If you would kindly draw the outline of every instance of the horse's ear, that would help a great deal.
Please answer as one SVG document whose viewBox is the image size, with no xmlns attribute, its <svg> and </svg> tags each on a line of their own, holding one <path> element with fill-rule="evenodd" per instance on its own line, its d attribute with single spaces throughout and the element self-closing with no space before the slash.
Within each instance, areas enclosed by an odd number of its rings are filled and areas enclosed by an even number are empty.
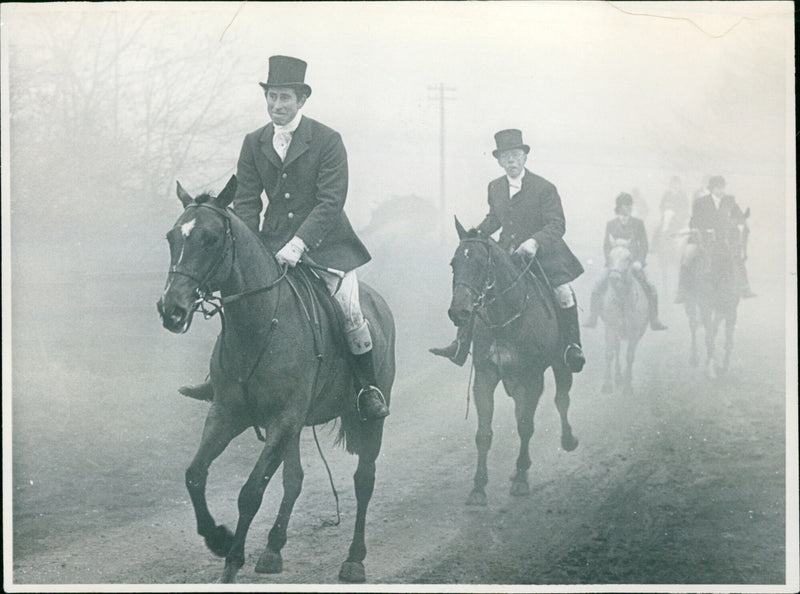
<svg viewBox="0 0 800 594">
<path fill-rule="evenodd" d="M 184 208 L 188 206 L 193 200 L 192 196 L 187 193 L 181 185 L 180 182 L 177 182 L 177 195 L 184 207 Z"/>
<path fill-rule="evenodd" d="M 461 240 L 466 236 L 467 232 L 458 219 L 457 216 L 454 216 L 455 224 L 456 229 L 458 234 L 459 240 Z"/>
<path fill-rule="evenodd" d="M 236 176 L 232 175 L 225 187 L 214 200 L 215 204 L 220 207 L 224 208 L 233 201 L 236 192 L 237 182 Z"/>
</svg>

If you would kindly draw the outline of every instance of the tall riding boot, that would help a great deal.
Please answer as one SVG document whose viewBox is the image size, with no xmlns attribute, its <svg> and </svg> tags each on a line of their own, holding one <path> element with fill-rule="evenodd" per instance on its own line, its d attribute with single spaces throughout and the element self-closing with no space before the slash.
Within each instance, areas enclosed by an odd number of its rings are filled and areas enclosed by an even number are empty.
<svg viewBox="0 0 800 594">
<path fill-rule="evenodd" d="M 456 339 L 448 346 L 441 348 L 432 348 L 428 351 L 438 356 L 446 357 L 459 366 L 463 366 L 469 353 L 472 337 L 472 333 L 474 322 L 474 318 L 472 321 L 458 328 Z"/>
<path fill-rule="evenodd" d="M 195 385 L 188 385 L 180 387 L 178 390 L 180 394 L 202 401 L 212 401 L 214 397 L 214 393 L 213 386 L 210 381 Z"/>
<path fill-rule="evenodd" d="M 590 312 L 589 319 L 582 325 L 587 328 L 596 328 L 597 325 L 599 312 L 602 307 L 603 294 L 607 283 L 605 280 L 601 280 L 594 288 L 591 294 L 590 305 Z"/>
<path fill-rule="evenodd" d="M 574 373 L 580 372 L 585 364 L 585 358 L 581 348 L 580 331 L 577 308 L 577 304 L 567 308 L 557 308 L 557 317 L 562 341 L 565 346 L 564 355 L 564 360 L 569 369 Z"/>
<path fill-rule="evenodd" d="M 649 319 L 651 329 L 655 331 L 669 329 L 659 320 L 658 313 L 658 295 L 652 287 L 647 292 L 648 303 Z"/>
<path fill-rule="evenodd" d="M 362 420 L 383 418 L 389 415 L 389 409 L 383 394 L 377 386 L 377 383 L 372 354 L 372 349 L 362 354 L 353 355 L 356 376 L 361 388 L 357 396 L 356 406 Z"/>
</svg>

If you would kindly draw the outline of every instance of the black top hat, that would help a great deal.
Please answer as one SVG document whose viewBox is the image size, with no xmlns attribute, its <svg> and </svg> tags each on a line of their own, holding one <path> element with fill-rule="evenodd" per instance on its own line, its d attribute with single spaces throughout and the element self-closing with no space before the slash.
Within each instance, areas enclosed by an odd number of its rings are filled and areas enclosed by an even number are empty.
<svg viewBox="0 0 800 594">
<path fill-rule="evenodd" d="M 495 140 L 498 148 L 492 152 L 493 155 L 496 159 L 502 151 L 522 148 L 527 155 L 530 150 L 529 146 L 523 143 L 521 131 L 516 129 L 508 129 L 500 131 L 495 134 Z"/>
<path fill-rule="evenodd" d="M 633 206 L 633 198 L 630 194 L 626 193 L 620 193 L 616 198 L 615 214 L 620 214 L 622 207 L 627 206 Z"/>
<path fill-rule="evenodd" d="M 269 66 L 268 79 L 266 83 L 260 82 L 259 84 L 266 90 L 270 87 L 286 87 L 299 88 L 304 92 L 306 96 L 310 96 L 311 92 L 311 88 L 304 81 L 307 64 L 305 61 L 293 57 L 276 55 L 269 58 Z"/>
</svg>

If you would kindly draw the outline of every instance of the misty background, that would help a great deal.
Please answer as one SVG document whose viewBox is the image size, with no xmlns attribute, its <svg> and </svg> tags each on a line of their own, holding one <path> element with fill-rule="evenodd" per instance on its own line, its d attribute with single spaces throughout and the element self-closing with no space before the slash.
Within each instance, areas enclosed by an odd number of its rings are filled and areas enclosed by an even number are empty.
<svg viewBox="0 0 800 594">
<path fill-rule="evenodd" d="M 793 4 L 768 2 L 314 3 L 200 3 L 2 4 L 4 88 L 3 214 L 11 234 L 3 237 L 12 294 L 2 296 L 12 316 L 3 327 L 11 355 L 13 402 L 5 393 L 4 408 L 13 406 L 15 520 L 25 528 L 25 514 L 54 493 L 34 489 L 53 462 L 43 451 L 74 455 L 103 469 L 99 480 L 71 505 L 104 505 L 121 482 L 157 462 L 175 438 L 195 444 L 205 410 L 177 395 L 177 386 L 203 380 L 219 321 L 196 318 L 187 336 L 173 336 L 161 327 L 155 308 L 169 264 L 166 233 L 182 211 L 174 189 L 177 180 L 191 193 L 219 192 L 234 172 L 243 136 L 269 122 L 262 90 L 269 55 L 286 54 L 308 61 L 306 82 L 314 89 L 302 112 L 341 132 L 348 154 L 350 184 L 345 211 L 374 258 L 358 274 L 386 297 L 398 324 L 398 375 L 408 377 L 434 362 L 426 349 L 448 343 L 455 332 L 445 313 L 450 299 L 450 259 L 456 244 L 453 215 L 470 228 L 487 214 L 486 184 L 503 173 L 491 154 L 498 129 L 519 128 L 531 150 L 526 167 L 557 185 L 568 223 L 565 239 L 587 270 L 574 286 L 585 317 L 592 283 L 602 263 L 602 238 L 619 192 L 635 195 L 634 215 L 643 218 L 651 236 L 659 220 L 659 203 L 672 176 L 678 175 L 689 197 L 712 175 L 723 175 L 742 209 L 751 207 L 748 271 L 764 315 L 785 327 L 787 259 L 794 260 Z M 661 296 L 665 319 L 684 333 L 685 320 L 668 293 Z M 45 532 L 14 543 L 23 552 L 48 538 Z M 176 416 L 184 424 L 178 435 L 163 431 Z M 124 447 L 145 453 L 133 463 L 125 458 Z M 647 270 L 658 285 L 659 272 L 654 262 Z M 157 485 L 136 483 L 137 490 L 158 489 Z"/>
</svg>

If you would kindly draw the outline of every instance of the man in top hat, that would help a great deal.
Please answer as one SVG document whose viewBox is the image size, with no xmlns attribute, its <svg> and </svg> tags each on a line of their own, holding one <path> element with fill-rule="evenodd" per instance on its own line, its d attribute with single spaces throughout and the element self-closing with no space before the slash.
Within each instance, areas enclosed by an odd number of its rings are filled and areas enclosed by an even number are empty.
<svg viewBox="0 0 800 594">
<path fill-rule="evenodd" d="M 742 212 L 734 197 L 725 193 L 726 182 L 723 176 L 711 176 L 708 182 L 708 191 L 694 198 L 689 228 L 697 231 L 690 236 L 684 253 L 679 271 L 678 294 L 675 303 L 684 303 L 687 297 L 691 264 L 696 256 L 699 242 L 710 240 L 719 245 L 725 245 L 732 255 L 735 285 L 740 297 L 749 298 L 757 296 L 750 288 L 745 266 L 746 252 L 746 241 L 749 231 L 746 221 L 748 215 Z"/>
<path fill-rule="evenodd" d="M 564 241 L 565 219 L 560 198 L 555 186 L 543 178 L 530 172 L 525 166 L 530 147 L 523 143 L 521 130 L 509 129 L 495 133 L 496 148 L 492 154 L 507 174 L 490 182 L 488 188 L 489 213 L 476 229 L 481 233 L 489 235 L 502 228 L 499 240 L 501 246 L 526 258 L 537 258 L 554 292 L 558 308 L 558 321 L 564 347 L 564 361 L 573 372 L 580 372 L 586 362 L 581 347 L 576 299 L 569 283 L 583 273 L 583 267 Z M 466 326 L 460 328 L 456 340 L 447 347 L 430 349 L 432 353 L 449 358 L 458 365 L 463 365 L 469 351 L 472 329 Z"/>
<path fill-rule="evenodd" d="M 262 206 L 262 193 L 266 195 L 267 206 L 260 229 L 261 236 L 280 264 L 293 268 L 305 254 L 319 265 L 345 271 L 343 280 L 324 271 L 319 273 L 340 305 L 345 317 L 346 342 L 354 357 L 356 374 L 362 387 L 357 397 L 359 410 L 364 418 L 382 418 L 390 413 L 377 384 L 372 356 L 372 342 L 368 326 L 361 309 L 356 268 L 369 261 L 371 256 L 354 231 L 344 211 L 348 184 L 348 169 L 346 151 L 339 133 L 300 113 L 312 91 L 305 81 L 306 61 L 286 56 L 271 56 L 267 82 L 259 83 L 263 89 L 271 122 L 245 136 L 237 167 L 237 187 L 233 208 L 246 224 L 258 233 Z M 195 387 L 183 387 L 181 393 L 206 400 L 210 390 L 208 384 Z"/>
<path fill-rule="evenodd" d="M 592 292 L 590 306 L 590 317 L 585 326 L 591 328 L 596 327 L 599 311 L 602 305 L 602 300 L 609 281 L 609 254 L 614 245 L 614 240 L 627 240 L 632 259 L 631 269 L 634 276 L 643 288 L 648 300 L 650 325 L 653 330 L 664 330 L 668 328 L 658 319 L 658 302 L 656 288 L 648 280 L 645 273 L 646 259 L 648 252 L 648 241 L 644 223 L 641 219 L 631 216 L 634 202 L 633 197 L 626 193 L 621 193 L 616 197 L 615 218 L 607 222 L 603 247 L 606 261 L 606 265 Z"/>
</svg>

